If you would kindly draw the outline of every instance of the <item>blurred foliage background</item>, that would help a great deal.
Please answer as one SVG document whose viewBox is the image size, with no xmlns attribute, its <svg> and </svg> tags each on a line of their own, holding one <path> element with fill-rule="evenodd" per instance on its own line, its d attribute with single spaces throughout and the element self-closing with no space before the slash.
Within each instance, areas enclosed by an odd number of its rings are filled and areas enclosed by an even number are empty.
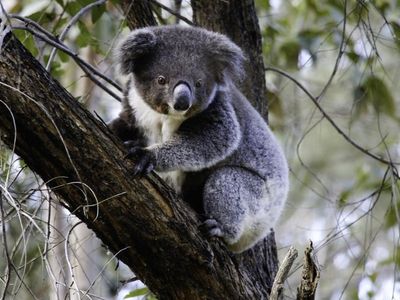
<svg viewBox="0 0 400 300">
<path fill-rule="evenodd" d="M 285 213 L 275 231 L 281 258 L 292 244 L 302 252 L 311 238 L 321 269 L 321 278 L 318 289 L 318 299 L 400 299 L 399 186 L 396 162 L 400 162 L 399 98 L 400 48 L 400 0 L 355 1 L 329 0 L 325 1 L 307 0 L 257 0 L 256 4 L 262 35 L 269 104 L 269 122 L 284 147 L 291 168 L 291 191 Z M 59 206 L 57 200 L 38 177 L 29 170 L 22 160 L 0 143 L 0 174 L 1 200 L 0 295 L 8 285 L 6 299 L 61 299 L 67 294 L 71 299 L 121 299 L 126 296 L 152 298 L 147 289 L 101 245 L 90 230 Z M 118 115 L 119 103 L 90 80 L 71 58 L 59 50 L 51 60 L 52 47 L 22 28 L 25 23 L 14 17 L 21 16 L 34 21 L 56 36 L 60 36 L 74 16 L 93 1 L 87 0 L 3 0 L 2 5 L 8 13 L 16 35 L 34 55 L 80 102 L 107 122 Z M 101 1 L 72 25 L 63 42 L 83 59 L 114 80 L 118 80 L 111 51 L 121 36 L 128 32 L 117 0 Z M 285 289 L 285 298 L 295 298 L 301 263 L 298 259 Z M 176 23 L 177 19 L 155 3 L 157 17 L 160 24 Z M 183 0 L 180 14 L 191 19 L 190 0 Z M 174 10 L 177 1 L 158 1 Z M 368 153 L 392 162 L 386 163 L 372 157 Z M 312 100 L 318 103 L 322 113 Z"/>
</svg>

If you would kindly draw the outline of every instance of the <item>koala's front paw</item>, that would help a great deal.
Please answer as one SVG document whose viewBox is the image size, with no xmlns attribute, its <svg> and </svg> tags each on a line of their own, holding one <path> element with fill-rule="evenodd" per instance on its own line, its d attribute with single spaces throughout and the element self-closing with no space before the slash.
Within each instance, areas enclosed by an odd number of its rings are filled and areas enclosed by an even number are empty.
<svg viewBox="0 0 400 300">
<path fill-rule="evenodd" d="M 207 232 L 210 237 L 223 237 L 223 234 L 222 227 L 218 221 L 214 219 L 207 219 L 207 220 L 203 222 L 202 226 L 206 229 Z"/>
<path fill-rule="evenodd" d="M 131 173 L 134 176 L 140 175 L 141 176 L 145 175 L 151 172 L 154 168 L 156 163 L 155 156 L 151 151 L 142 147 L 138 146 L 134 144 L 131 144 L 127 147 L 129 147 L 128 152 L 125 158 L 132 159 L 135 163 L 135 165 Z M 128 141 L 129 143 L 132 141 Z"/>
<path fill-rule="evenodd" d="M 129 151 L 131 148 L 135 148 L 140 147 L 143 145 L 141 141 L 139 140 L 128 140 L 123 143 L 125 148 Z M 128 154 L 129 156 L 129 153 Z"/>
</svg>

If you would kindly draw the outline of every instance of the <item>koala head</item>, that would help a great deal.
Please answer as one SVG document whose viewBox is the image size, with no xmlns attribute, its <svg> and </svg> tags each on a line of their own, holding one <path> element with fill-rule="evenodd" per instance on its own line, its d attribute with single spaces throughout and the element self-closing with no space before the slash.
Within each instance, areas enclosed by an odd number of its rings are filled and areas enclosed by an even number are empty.
<svg viewBox="0 0 400 300">
<path fill-rule="evenodd" d="M 240 78 L 243 73 L 243 66 L 244 56 L 240 48 L 223 35 L 198 28 L 178 26 L 170 26 L 150 27 L 136 30 L 129 34 L 117 49 L 117 56 L 121 72 L 125 75 L 132 75 L 134 88 L 149 106 L 157 112 L 173 116 L 190 117 L 206 109 L 213 100 L 219 87 L 234 79 Z"/>
</svg>

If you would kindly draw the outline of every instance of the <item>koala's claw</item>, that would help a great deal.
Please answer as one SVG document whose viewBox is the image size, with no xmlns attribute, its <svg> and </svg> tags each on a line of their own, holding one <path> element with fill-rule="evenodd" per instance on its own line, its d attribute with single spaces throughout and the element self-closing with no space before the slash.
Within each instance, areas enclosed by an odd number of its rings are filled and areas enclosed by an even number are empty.
<svg viewBox="0 0 400 300">
<path fill-rule="evenodd" d="M 133 141 L 128 141 L 123 144 L 127 147 L 128 151 L 124 158 L 127 159 L 135 159 L 140 156 L 145 150 L 141 147 L 135 144 L 130 144 L 130 142 L 135 142 Z"/>
<path fill-rule="evenodd" d="M 142 142 L 138 140 L 128 140 L 123 143 L 126 149 L 130 150 L 132 148 L 140 147 L 142 144 Z"/>
<path fill-rule="evenodd" d="M 128 159 L 133 159 L 135 163 L 133 170 L 129 173 L 133 176 L 142 176 L 148 174 L 152 171 L 154 170 L 155 163 L 153 154 L 148 150 L 141 147 L 135 146 L 134 146 L 129 149 L 127 155 L 124 157 Z"/>
<path fill-rule="evenodd" d="M 221 237 L 223 236 L 223 232 L 220 224 L 217 220 L 213 219 L 206 219 L 208 220 L 204 221 L 202 225 L 204 226 L 207 232 L 210 237 Z"/>
<path fill-rule="evenodd" d="M 131 172 L 131 175 L 134 176 L 142 176 L 150 173 L 154 168 L 154 166 L 149 157 L 145 156 L 138 160 L 136 160 L 135 166 Z"/>
</svg>

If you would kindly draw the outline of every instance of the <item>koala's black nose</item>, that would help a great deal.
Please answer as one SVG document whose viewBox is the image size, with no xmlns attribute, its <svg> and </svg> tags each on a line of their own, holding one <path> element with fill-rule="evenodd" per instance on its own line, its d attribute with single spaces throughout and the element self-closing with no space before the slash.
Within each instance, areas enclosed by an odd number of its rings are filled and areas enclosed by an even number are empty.
<svg viewBox="0 0 400 300">
<path fill-rule="evenodd" d="M 177 98 L 176 101 L 173 106 L 175 110 L 179 111 L 183 111 L 187 110 L 190 106 L 190 102 L 187 96 L 181 96 Z"/>
<path fill-rule="evenodd" d="M 190 108 L 190 107 L 192 103 L 192 95 L 191 90 L 188 85 L 188 84 L 184 83 L 180 83 L 175 86 L 173 94 L 174 101 L 173 104 L 173 108 L 177 111 L 184 111 Z"/>
</svg>

